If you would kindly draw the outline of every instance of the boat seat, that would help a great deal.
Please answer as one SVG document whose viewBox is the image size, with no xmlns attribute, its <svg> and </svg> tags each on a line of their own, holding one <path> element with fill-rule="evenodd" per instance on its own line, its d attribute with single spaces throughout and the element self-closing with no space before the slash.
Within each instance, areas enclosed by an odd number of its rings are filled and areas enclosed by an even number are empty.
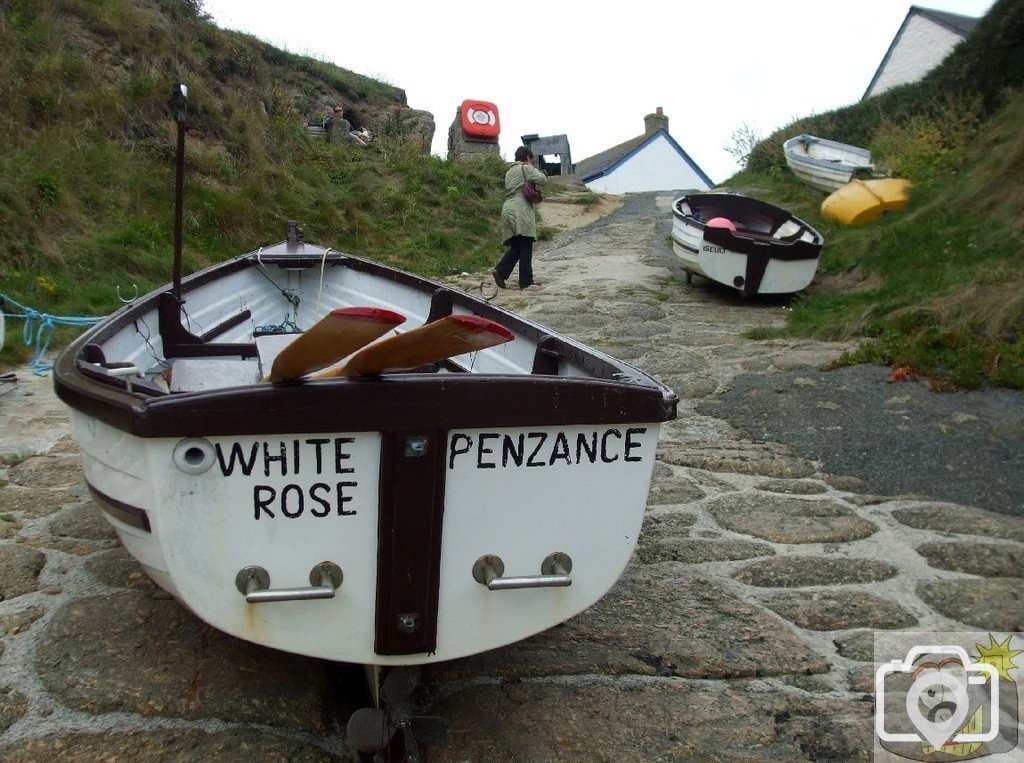
<svg viewBox="0 0 1024 763">
<path fill-rule="evenodd" d="M 254 359 L 235 359 L 208 357 L 206 358 L 176 358 L 171 361 L 169 388 L 171 392 L 196 392 L 238 386 L 249 385 L 259 382 L 262 377 L 258 360 Z"/>
<path fill-rule="evenodd" d="M 268 375 L 278 354 L 302 334 L 299 333 L 282 333 L 278 334 L 268 334 L 255 337 L 255 341 L 261 370 L 263 376 Z"/>
</svg>

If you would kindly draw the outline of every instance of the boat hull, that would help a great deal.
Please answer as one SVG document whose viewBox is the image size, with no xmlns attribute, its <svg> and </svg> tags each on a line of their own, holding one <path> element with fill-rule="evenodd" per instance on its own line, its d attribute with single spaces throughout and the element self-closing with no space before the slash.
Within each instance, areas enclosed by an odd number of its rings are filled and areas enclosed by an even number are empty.
<svg viewBox="0 0 1024 763">
<path fill-rule="evenodd" d="M 875 174 L 870 152 L 859 147 L 823 139 L 808 135 L 801 135 L 785 141 L 783 145 L 783 151 L 787 164 L 796 176 L 808 186 L 824 193 L 831 193 L 857 178 L 870 178 Z"/>
<path fill-rule="evenodd" d="M 834 192 L 822 202 L 821 211 L 825 218 L 851 226 L 863 225 L 877 220 L 881 214 L 902 209 L 909 199 L 909 191 L 912 185 L 909 181 L 893 178 L 870 180 L 855 180 Z"/>
<path fill-rule="evenodd" d="M 562 622 L 593 604 L 614 585 L 633 552 L 643 520 L 660 425 L 675 415 L 675 395 L 640 371 L 460 292 L 364 261 L 309 248 L 278 260 L 269 272 L 277 286 L 290 278 L 296 291 L 325 278 L 326 293 L 426 320 L 442 312 L 475 313 L 503 323 L 517 340 L 438 367 L 372 378 L 258 384 L 260 359 L 247 357 L 254 328 L 279 309 L 252 271 L 273 261 L 273 250 L 198 274 L 185 282 L 185 302 L 195 310 L 189 322 L 229 326 L 214 342 L 174 341 L 175 325 L 163 291 L 147 297 L 84 334 L 55 363 L 55 387 L 71 409 L 72 433 L 81 450 L 86 480 L 96 503 L 149 575 L 199 617 L 222 631 L 265 646 L 325 659 L 380 665 L 418 664 L 458 658 L 514 642 Z M 169 393 L 156 386 L 166 364 L 171 370 L 170 388 L 197 377 L 194 388 Z M 126 379 L 117 366 L 148 361 L 155 368 Z M 527 587 L 502 588 L 509 578 L 524 579 Z M 160 324 L 160 335 L 138 328 Z M 231 383 L 234 372 L 249 381 Z"/>
<path fill-rule="evenodd" d="M 810 284 L 816 272 L 823 240 L 819 233 L 781 208 L 737 194 L 723 193 L 704 193 L 681 197 L 673 203 L 673 249 L 684 269 L 739 291 L 745 296 L 757 294 L 784 294 L 800 291 Z M 717 217 L 728 219 L 736 224 L 737 230 L 710 227 L 705 223 Z"/>
<path fill-rule="evenodd" d="M 378 539 L 380 532 L 382 434 L 355 432 L 209 438 L 215 454 L 210 468 L 199 475 L 183 473 L 173 462 L 177 439 L 132 437 L 78 413 L 72 413 L 73 433 L 83 452 L 85 474 L 94 496 L 126 547 L 154 579 L 202 619 L 221 630 L 259 644 L 326 659 L 383 665 L 448 660 L 514 642 L 557 624 L 594 603 L 614 584 L 630 558 L 642 524 L 659 426 L 543 427 L 468 429 L 449 432 L 443 446 L 444 476 L 443 523 L 437 568 L 423 571 L 438 578 L 436 643 L 428 654 L 382 655 L 377 651 Z M 345 576 L 333 599 L 249 604 L 235 585 L 238 572 L 254 565 L 267 569 L 271 589 L 309 587 L 310 570 L 326 560 L 338 565 Z M 542 560 L 558 551 L 572 558 L 571 587 L 492 591 L 472 578 L 473 565 L 482 555 L 502 558 L 507 575 L 540 576 Z M 149 531 L 126 515 L 127 504 L 145 521 Z"/>
</svg>

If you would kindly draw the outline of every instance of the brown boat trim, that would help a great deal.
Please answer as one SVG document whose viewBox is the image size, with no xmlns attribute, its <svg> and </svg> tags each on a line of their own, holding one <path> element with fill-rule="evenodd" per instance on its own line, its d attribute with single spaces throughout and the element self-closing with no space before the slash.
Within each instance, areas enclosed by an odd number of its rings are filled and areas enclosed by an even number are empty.
<svg viewBox="0 0 1024 763">
<path fill-rule="evenodd" d="M 145 510 L 125 503 L 109 496 L 96 488 L 86 480 L 86 485 L 94 500 L 102 511 L 122 522 L 147 532 L 152 532 L 148 514 Z"/>
<path fill-rule="evenodd" d="M 376 606 L 374 652 L 381 655 L 404 655 L 435 652 L 437 645 L 437 625 L 446 471 L 445 464 L 447 432 L 440 430 L 385 431 L 382 438 L 379 480 Z"/>
<path fill-rule="evenodd" d="M 142 437 L 230 436 L 234 435 L 378 431 L 409 428 L 453 429 L 661 422 L 675 418 L 677 398 L 663 395 L 660 390 L 622 382 L 548 376 L 490 376 L 467 374 L 404 374 L 361 380 L 341 380 L 256 385 L 185 396 L 171 395 L 149 399 L 97 383 L 83 383 L 79 377 L 55 377 L 59 397 L 70 406 L 117 429 Z M 287 412 L 287 415 L 262 416 L 263 411 Z"/>
</svg>

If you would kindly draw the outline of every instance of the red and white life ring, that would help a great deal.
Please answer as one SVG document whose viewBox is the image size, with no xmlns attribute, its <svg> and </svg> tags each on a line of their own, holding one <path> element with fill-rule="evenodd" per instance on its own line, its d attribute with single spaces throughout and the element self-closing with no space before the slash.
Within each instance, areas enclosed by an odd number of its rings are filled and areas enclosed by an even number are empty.
<svg viewBox="0 0 1024 763">
<path fill-rule="evenodd" d="M 500 120 L 498 110 L 493 103 L 475 100 L 464 100 L 460 109 L 462 130 L 467 137 L 479 140 L 497 140 L 500 133 Z"/>
</svg>

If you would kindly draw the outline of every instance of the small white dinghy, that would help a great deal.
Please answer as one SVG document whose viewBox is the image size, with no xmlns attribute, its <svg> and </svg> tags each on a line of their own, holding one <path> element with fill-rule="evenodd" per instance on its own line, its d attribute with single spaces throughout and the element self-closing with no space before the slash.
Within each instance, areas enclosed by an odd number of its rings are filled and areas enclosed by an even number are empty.
<svg viewBox="0 0 1024 763">
<path fill-rule="evenodd" d="M 689 194 L 673 201 L 673 248 L 691 282 L 694 273 L 739 291 L 746 297 L 758 294 L 783 294 L 797 292 L 809 285 L 817 270 L 823 238 L 814 228 L 780 207 L 736 193 L 710 192 Z"/>
<path fill-rule="evenodd" d="M 414 665 L 458 658 L 515 642 L 569 619 L 598 601 L 620 577 L 634 549 L 643 520 L 661 423 L 675 417 L 677 398 L 669 388 L 634 367 L 455 289 L 303 240 L 297 224 L 289 222 L 286 239 L 181 279 L 181 191 L 185 93 L 176 85 L 180 142 L 173 284 L 133 301 L 79 337 L 55 360 L 53 384 L 69 408 L 73 435 L 81 450 L 88 489 L 127 548 L 155 581 L 211 626 L 257 644 L 320 658 L 379 666 Z M 318 377 L 302 377 L 337 362 Z"/>
<path fill-rule="evenodd" d="M 205 270 L 183 280 L 180 303 L 170 288 L 147 295 L 85 333 L 59 356 L 53 369 L 57 394 L 69 405 L 73 436 L 81 449 L 88 488 L 127 548 L 154 580 L 210 625 L 268 647 L 333 660 L 382 665 L 429 663 L 469 655 L 519 640 L 564 621 L 592 605 L 614 585 L 634 550 L 643 519 L 661 422 L 675 418 L 676 397 L 669 389 L 635 368 L 451 288 L 293 238 Z M 301 300 L 293 323 L 308 327 L 318 298 L 328 307 L 369 306 L 349 312 L 405 316 L 413 326 L 460 315 L 497 321 L 515 340 L 402 373 L 274 382 L 264 381 L 282 344 L 301 335 L 260 334 L 292 308 L 293 296 Z"/>
<path fill-rule="evenodd" d="M 783 142 L 783 151 L 787 164 L 797 177 L 810 187 L 826 193 L 831 193 L 855 179 L 865 179 L 876 177 L 869 150 L 804 134 Z"/>
</svg>

